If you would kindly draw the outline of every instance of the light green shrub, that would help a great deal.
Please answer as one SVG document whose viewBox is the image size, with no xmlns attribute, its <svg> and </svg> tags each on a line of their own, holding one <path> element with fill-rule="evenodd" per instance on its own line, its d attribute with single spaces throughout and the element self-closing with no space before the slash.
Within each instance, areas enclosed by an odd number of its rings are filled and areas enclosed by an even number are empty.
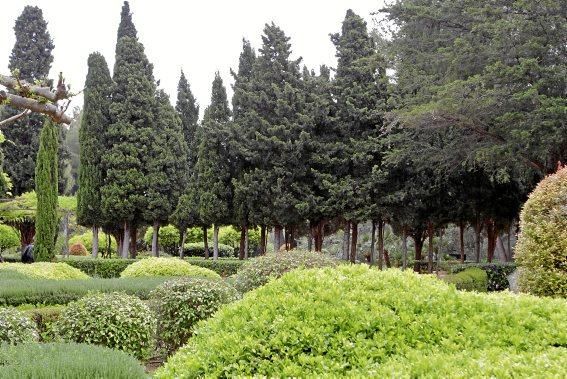
<svg viewBox="0 0 567 379">
<path fill-rule="evenodd" d="M 168 281 L 156 288 L 150 295 L 150 306 L 157 316 L 158 324 L 157 334 L 158 338 L 158 345 L 168 353 L 173 352 L 185 343 L 192 334 L 194 325 L 199 321 L 210 317 L 221 305 L 235 301 L 238 297 L 238 293 L 233 287 L 222 281 L 199 278 L 181 278 Z"/>
<path fill-rule="evenodd" d="M 0 308 L 0 346 L 2 343 L 15 344 L 26 342 L 32 342 L 38 340 L 38 335 L 32 322 L 25 314 L 13 308 Z"/>
<path fill-rule="evenodd" d="M 75 236 L 69 239 L 69 244 L 71 245 L 76 243 L 80 243 L 84 245 L 88 252 L 92 252 L 93 240 L 93 236 L 92 231 L 88 231 L 83 234 Z M 99 254 L 103 254 L 107 253 L 107 241 L 108 235 L 99 230 Z M 111 253 L 115 254 L 117 251 L 117 245 L 116 241 L 114 237 L 110 236 L 111 244 Z"/>
<path fill-rule="evenodd" d="M 265 284 L 271 279 L 279 277 L 289 271 L 299 268 L 308 268 L 334 266 L 338 264 L 338 261 L 320 253 L 298 250 L 284 251 L 251 259 L 242 265 L 235 276 L 235 287 L 242 293 L 246 292 Z"/>
<path fill-rule="evenodd" d="M 0 251 L 2 250 L 19 247 L 20 245 L 20 238 L 19 234 L 16 229 L 8 225 L 0 224 Z"/>
<path fill-rule="evenodd" d="M 461 363 L 469 372 L 477 365 L 483 365 L 482 352 L 494 349 L 486 362 L 495 365 L 480 372 L 505 372 L 504 377 L 534 376 L 545 377 L 567 366 L 567 304 L 565 300 L 511 294 L 506 292 L 489 294 L 459 291 L 434 277 L 396 270 L 381 271 L 361 265 L 342 265 L 335 268 L 296 270 L 247 294 L 240 301 L 221 307 L 213 317 L 197 325 L 194 336 L 157 373 L 156 378 L 229 377 L 443 377 L 464 376 L 459 369 Z M 447 366 L 456 370 L 446 376 L 438 373 L 436 365 L 429 365 L 425 358 L 430 353 L 446 358 L 441 373 L 448 372 Z M 542 366 L 514 365 L 524 354 L 527 360 L 547 364 Z M 400 361 L 407 365 L 399 376 L 386 369 L 397 365 Z M 464 363 L 461 354 L 466 351 L 472 353 L 476 363 Z M 511 351 L 519 356 L 507 359 L 506 354 Z M 500 351 L 500 360 L 493 354 Z M 415 372 L 420 375 L 404 375 Z"/>
<path fill-rule="evenodd" d="M 75 379 L 93 378 L 134 379 L 148 378 L 144 371 L 144 367 L 134 358 L 125 353 L 103 347 L 84 344 L 66 343 L 49 343 L 47 344 L 23 344 L 16 346 L 0 346 L 0 378 L 17 378 L 50 379 L 58 378 Z"/>
<path fill-rule="evenodd" d="M 160 248 L 161 248 L 167 253 L 173 255 L 177 254 L 177 250 L 179 245 L 180 237 L 179 230 L 175 226 L 171 225 L 166 225 L 159 228 L 158 236 Z M 147 246 L 151 248 L 153 233 L 153 227 L 149 227 L 146 232 L 144 236 L 144 240 Z"/>
<path fill-rule="evenodd" d="M 525 204 L 520 216 L 520 227 L 521 233 L 515 248 L 515 258 L 520 270 L 518 284 L 521 291 L 543 296 L 567 297 L 567 166 L 554 174 L 547 177 L 539 183 Z"/>
<path fill-rule="evenodd" d="M 211 270 L 189 264 L 189 263 L 177 258 L 157 258 L 153 257 L 140 260 L 126 267 L 121 274 L 121 277 L 140 277 L 163 276 L 171 277 L 176 276 L 205 277 L 215 279 L 220 279 L 220 275 Z"/>
<path fill-rule="evenodd" d="M 124 351 L 140 359 L 147 359 L 153 351 L 156 323 L 156 319 L 147 305 L 136 297 L 121 293 L 95 294 L 86 296 L 68 305 L 64 310 L 55 325 L 55 329 L 62 339 L 79 343 L 86 343 L 100 345 Z"/>
<path fill-rule="evenodd" d="M 444 278 L 446 282 L 451 283 L 455 285 L 457 289 L 462 290 L 482 292 L 487 292 L 488 284 L 488 278 L 487 273 L 483 270 L 477 267 L 472 267 L 464 270 L 455 274 L 449 275 Z"/>
<path fill-rule="evenodd" d="M 80 270 L 63 263 L 41 262 L 36 262 L 31 264 L 15 263 L 4 263 L 0 264 L 0 270 L 12 270 L 20 273 L 30 278 L 62 280 L 73 279 L 87 279 L 90 277 Z"/>
</svg>

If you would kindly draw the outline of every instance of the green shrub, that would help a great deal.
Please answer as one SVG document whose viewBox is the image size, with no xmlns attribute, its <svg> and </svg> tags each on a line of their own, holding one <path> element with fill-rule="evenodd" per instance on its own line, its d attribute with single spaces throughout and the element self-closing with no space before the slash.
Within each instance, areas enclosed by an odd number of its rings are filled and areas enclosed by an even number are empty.
<svg viewBox="0 0 567 379">
<path fill-rule="evenodd" d="M 234 301 L 238 298 L 238 293 L 233 287 L 222 281 L 212 280 L 201 278 L 181 278 L 168 281 L 156 288 L 150 295 L 150 306 L 156 314 L 158 321 L 157 333 L 159 346 L 164 349 L 166 353 L 171 353 L 187 342 L 192 333 L 193 327 L 196 322 L 210 317 L 221 305 Z"/>
<path fill-rule="evenodd" d="M 179 230 L 175 226 L 171 225 L 166 225 L 159 228 L 158 236 L 159 240 L 159 246 L 167 253 L 171 255 L 178 255 L 178 249 L 180 238 Z M 144 236 L 144 240 L 147 246 L 151 247 L 152 243 L 153 231 L 153 227 L 149 227 L 146 232 Z"/>
<path fill-rule="evenodd" d="M 21 312 L 13 308 L 0 308 L 0 344 L 4 343 L 15 344 L 26 342 L 32 342 L 38 340 L 38 335 L 32 322 Z"/>
<path fill-rule="evenodd" d="M 80 243 L 84 245 L 88 252 L 92 252 L 93 240 L 93 236 L 92 231 L 88 231 L 83 234 L 75 236 L 69 239 L 69 244 Z M 99 232 L 99 254 L 109 254 L 107 247 L 107 241 L 108 235 L 100 231 Z M 111 244 L 111 249 L 110 253 L 116 254 L 117 250 L 117 245 L 116 241 L 114 237 L 110 236 Z"/>
<path fill-rule="evenodd" d="M 483 270 L 479 268 L 475 267 L 471 267 L 464 270 L 455 274 L 449 275 L 444 278 L 445 281 L 455 285 L 457 289 L 461 290 L 483 292 L 487 292 L 488 280 L 487 273 Z"/>
<path fill-rule="evenodd" d="M 80 243 L 74 243 L 69 246 L 69 254 L 73 256 L 88 256 L 88 252 L 84 245 Z"/>
<path fill-rule="evenodd" d="M 84 344 L 66 343 L 50 343 L 46 344 L 23 344 L 16 346 L 0 346 L 0 378 L 22 378 L 45 379 L 61 378 L 72 379 L 95 378 L 130 379 L 147 378 L 144 369 L 136 359 L 125 353 L 102 347 Z"/>
<path fill-rule="evenodd" d="M 123 270 L 131 264 L 137 261 L 136 259 L 104 259 L 100 258 L 92 259 L 82 259 L 65 258 L 62 261 L 73 267 L 79 269 L 88 275 L 93 277 L 108 278 L 114 278 L 119 277 Z"/>
<path fill-rule="evenodd" d="M 114 292 L 118 291 L 127 293 L 143 299 L 147 299 L 151 291 L 168 279 L 164 277 L 150 277 L 148 278 L 122 278 L 104 279 L 94 278 L 87 280 L 67 280 L 63 281 L 36 279 L 37 280 L 22 280 L 16 279 L 0 281 L 0 306 L 18 306 L 23 304 L 42 305 L 52 305 L 65 304 L 78 299 L 84 296 L 90 292 Z"/>
<path fill-rule="evenodd" d="M 215 278 L 220 279 L 219 275 L 213 271 L 198 266 L 194 266 L 189 263 L 177 258 L 157 258 L 153 257 L 140 260 L 130 265 L 121 273 L 121 277 L 141 277 L 164 276 L 170 277 L 177 276 L 182 276 L 205 277 L 215 279 Z"/>
<path fill-rule="evenodd" d="M 550 374 L 567 365 L 567 308 L 565 300 L 511 294 L 507 292 L 487 294 L 459 291 L 434 277 L 396 270 L 382 271 L 362 265 L 346 265 L 333 268 L 297 270 L 246 294 L 240 301 L 221 307 L 213 317 L 197 325 L 193 337 L 156 374 L 156 378 L 261 376 L 273 377 L 395 377 L 399 375 L 380 375 L 380 369 L 405 358 L 435 353 L 447 356 L 445 367 L 452 364 L 456 371 L 448 377 L 463 377 L 458 368 L 461 360 L 451 361 L 452 357 L 466 351 L 476 354 L 482 365 L 482 351 L 493 349 L 500 351 L 503 361 L 508 350 L 534 357 L 543 351 L 550 351 L 554 359 Z M 423 377 L 437 377 L 437 366 L 427 367 L 420 361 L 407 359 L 405 372 L 424 370 Z M 516 368 L 513 364 L 501 363 L 491 355 L 495 370 L 508 369 L 506 377 L 517 377 L 526 367 Z M 548 366 L 533 366 L 530 373 L 545 378 Z"/>
<path fill-rule="evenodd" d="M 6 263 L 0 264 L 0 271 L 5 270 L 13 270 L 33 279 L 52 279 L 57 280 L 80 279 L 87 279 L 90 277 L 80 270 L 63 263 L 39 262 L 30 264 L 16 263 Z"/>
<path fill-rule="evenodd" d="M 249 291 L 265 284 L 272 278 L 277 278 L 289 271 L 299 268 L 308 268 L 332 266 L 337 265 L 337 261 L 334 259 L 319 253 L 297 250 L 287 251 L 274 254 L 270 254 L 260 257 L 248 260 L 238 271 L 235 277 L 235 287 L 242 293 Z"/>
<path fill-rule="evenodd" d="M 76 342 L 100 345 L 124 351 L 140 359 L 147 359 L 153 350 L 153 343 L 155 335 L 156 319 L 147 305 L 136 297 L 120 293 L 109 293 L 105 294 L 90 294 L 75 302 L 69 304 L 62 313 L 55 325 L 57 332 L 64 340 Z"/>
<path fill-rule="evenodd" d="M 239 248 L 240 242 L 240 238 L 241 232 L 233 226 L 226 226 L 220 228 L 219 233 L 219 243 L 230 246 L 235 251 Z M 249 252 L 251 255 L 260 244 L 260 228 L 249 228 L 248 233 L 248 238 Z"/>
<path fill-rule="evenodd" d="M 516 270 L 516 263 L 466 263 L 464 264 L 454 264 L 449 267 L 449 271 L 454 274 L 458 273 L 470 267 L 477 267 L 483 270 L 487 273 L 487 277 L 488 283 L 487 288 L 489 292 L 509 289 L 510 285 L 507 277 Z"/>
<path fill-rule="evenodd" d="M 204 257 L 205 255 L 204 242 L 197 242 L 195 243 L 186 243 L 184 246 L 184 256 L 191 257 Z M 231 246 L 225 245 L 219 243 L 219 257 L 235 257 L 235 250 Z M 213 251 L 213 247 L 211 243 L 209 246 L 210 255 L 212 258 Z"/>
<path fill-rule="evenodd" d="M 516 244 L 515 253 L 516 261 L 520 269 L 519 273 L 518 284 L 521 291 L 543 296 L 567 297 L 567 166 L 554 174 L 549 176 L 542 180 L 531 194 L 524 206 L 520 216 L 520 227 L 521 233 Z"/>
<path fill-rule="evenodd" d="M 2 250 L 19 247 L 20 245 L 20 237 L 18 231 L 12 227 L 4 224 L 0 224 L 0 251 Z"/>
<path fill-rule="evenodd" d="M 54 328 L 55 322 L 59 319 L 64 306 L 58 305 L 57 306 L 35 307 L 23 310 L 23 311 L 32 321 L 35 325 L 35 329 L 38 333 L 41 342 L 51 342 L 57 340 L 57 334 Z"/>
<path fill-rule="evenodd" d="M 223 277 L 233 276 L 238 270 L 246 261 L 237 259 L 225 258 L 217 259 L 219 260 L 206 259 L 195 257 L 188 257 L 183 259 L 190 263 L 190 264 L 210 269 L 210 270 L 214 271 Z"/>
</svg>

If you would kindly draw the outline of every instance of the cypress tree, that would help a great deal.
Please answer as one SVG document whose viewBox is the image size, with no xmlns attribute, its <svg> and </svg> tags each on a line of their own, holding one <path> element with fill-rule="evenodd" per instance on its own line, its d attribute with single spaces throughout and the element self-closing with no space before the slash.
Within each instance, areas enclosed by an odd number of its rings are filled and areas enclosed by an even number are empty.
<svg viewBox="0 0 567 379">
<path fill-rule="evenodd" d="M 42 10 L 34 6 L 26 6 L 21 15 L 17 18 L 14 29 L 16 40 L 9 59 L 9 70 L 21 79 L 32 83 L 38 81 L 45 83 L 53 60 L 52 52 L 54 45 L 47 29 L 47 22 L 44 20 Z M 5 143 L 3 147 L 5 156 L 5 168 L 13 183 L 13 194 L 18 195 L 34 189 L 34 170 L 39 144 L 39 134 L 44 122 L 44 116 L 33 113 L 1 129 L 9 143 Z M 6 119 L 22 111 L 9 107 L 4 107 L 0 119 Z"/>
<path fill-rule="evenodd" d="M 132 14 L 130 11 L 129 1 L 124 1 L 121 11 L 121 19 L 118 30 L 117 35 L 117 43 L 123 37 L 129 37 L 137 39 L 137 31 L 132 19 Z"/>
<path fill-rule="evenodd" d="M 36 261 L 51 261 L 55 256 L 55 244 L 58 228 L 57 204 L 58 198 L 58 168 L 57 161 L 58 139 L 58 133 L 57 126 L 49 119 L 47 119 L 41 131 L 40 138 L 40 143 L 35 172 L 36 190 L 37 196 L 36 231 L 34 251 Z"/>
<path fill-rule="evenodd" d="M 183 133 L 186 144 L 189 148 L 188 152 L 190 160 L 189 164 L 194 165 L 196 158 L 196 154 L 197 146 L 195 145 L 195 135 L 198 123 L 199 115 L 199 107 L 196 102 L 196 100 L 191 91 L 190 86 L 183 71 L 181 71 L 178 87 L 177 100 L 175 108 L 181 120 Z"/>
<path fill-rule="evenodd" d="M 92 53 L 88 59 L 88 70 L 84 93 L 84 104 L 79 132 L 80 147 L 79 184 L 77 195 L 77 219 L 79 224 L 92 227 L 93 231 L 93 247 L 92 254 L 95 258 L 98 253 L 98 232 L 104 221 L 101 202 L 101 188 L 104 182 L 104 170 L 102 166 L 102 160 L 105 149 L 104 135 L 110 122 L 109 108 L 110 104 L 110 93 L 112 86 L 112 81 L 106 61 L 100 53 Z"/>
</svg>

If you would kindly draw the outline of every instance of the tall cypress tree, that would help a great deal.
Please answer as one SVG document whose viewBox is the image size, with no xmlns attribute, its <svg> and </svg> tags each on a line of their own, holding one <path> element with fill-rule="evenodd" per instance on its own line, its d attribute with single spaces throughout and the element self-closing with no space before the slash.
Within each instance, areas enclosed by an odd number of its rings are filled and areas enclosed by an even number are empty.
<svg viewBox="0 0 567 379">
<path fill-rule="evenodd" d="M 213 259 L 218 259 L 218 240 L 219 226 L 230 222 L 231 214 L 232 193 L 231 182 L 232 172 L 230 154 L 228 146 L 230 134 L 229 125 L 231 114 L 228 104 L 226 89 L 218 72 L 217 71 L 212 86 L 211 103 L 205 112 L 201 142 L 199 148 L 196 169 L 199 179 L 198 183 L 199 197 L 199 212 L 201 220 L 207 225 L 214 224 L 213 243 Z"/>
<path fill-rule="evenodd" d="M 17 18 L 14 29 L 16 37 L 16 41 L 9 59 L 9 70 L 23 80 L 30 82 L 41 81 L 45 83 L 53 60 L 52 52 L 54 45 L 47 29 L 47 22 L 44 20 L 42 10 L 34 6 L 26 6 L 21 15 Z M 13 183 L 13 194 L 18 195 L 34 189 L 34 170 L 39 144 L 39 134 L 44 121 L 44 116 L 33 113 L 28 116 L 20 119 L 3 128 L 2 131 L 9 143 L 2 144 L 5 156 L 5 168 Z M 4 107 L 1 120 L 17 114 L 20 110 L 10 107 Z"/>
<path fill-rule="evenodd" d="M 58 166 L 57 162 L 58 140 L 58 133 L 57 126 L 49 119 L 47 119 L 42 129 L 40 136 L 40 143 L 35 172 L 36 190 L 37 196 L 36 231 L 34 251 L 36 261 L 51 261 L 55 256 L 55 244 L 58 228 L 57 204 L 58 198 Z"/>
<path fill-rule="evenodd" d="M 95 258 L 98 253 L 98 234 L 99 228 L 104 222 L 101 203 L 101 188 L 104 182 L 104 170 L 102 166 L 102 159 L 105 149 L 104 135 L 110 122 L 109 108 L 110 104 L 110 93 L 112 86 L 112 81 L 106 61 L 100 53 L 92 53 L 88 59 L 88 70 L 84 93 L 84 104 L 79 132 L 80 147 L 79 184 L 77 195 L 77 219 L 81 225 L 93 227 L 93 247 L 92 254 Z"/>
<path fill-rule="evenodd" d="M 199 115 L 199 107 L 194 96 L 191 91 L 190 86 L 183 71 L 182 70 L 178 84 L 177 100 L 175 108 L 181 120 L 182 124 L 183 133 L 186 144 L 189 148 L 188 153 L 191 159 L 189 163 L 190 165 L 194 164 L 196 157 L 196 153 L 197 147 L 194 143 L 195 135 L 198 123 Z"/>
<path fill-rule="evenodd" d="M 132 19 L 132 14 L 130 11 L 129 1 L 124 1 L 123 6 L 121 10 L 121 19 L 118 30 L 117 37 L 117 43 L 123 37 L 129 37 L 137 39 L 137 31 Z"/>
</svg>

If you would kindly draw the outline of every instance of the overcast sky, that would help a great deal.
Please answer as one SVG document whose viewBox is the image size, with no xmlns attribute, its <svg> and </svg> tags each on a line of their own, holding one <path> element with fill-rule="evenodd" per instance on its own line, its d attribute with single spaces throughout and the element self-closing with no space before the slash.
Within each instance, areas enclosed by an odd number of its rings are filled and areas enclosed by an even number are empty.
<svg viewBox="0 0 567 379">
<path fill-rule="evenodd" d="M 261 0 L 210 0 L 198 1 L 164 0 L 155 1 L 131 0 L 130 5 L 140 42 L 144 44 L 147 56 L 154 65 L 154 75 L 175 102 L 177 84 L 181 68 L 185 72 L 202 111 L 210 101 L 210 90 L 215 71 L 219 70 L 227 88 L 233 82 L 229 74 L 230 67 L 236 70 L 243 37 L 250 40 L 255 49 L 260 47 L 262 30 L 265 23 L 273 21 L 284 30 L 291 40 L 294 57 L 303 57 L 303 63 L 310 68 L 317 68 L 321 64 L 336 66 L 335 51 L 328 34 L 338 32 L 348 7 L 366 19 L 369 29 L 373 27 L 371 12 L 376 11 L 383 4 L 383 0 L 281 0 L 277 1 Z M 54 57 L 50 77 L 55 78 L 61 70 L 74 91 L 82 89 L 87 71 L 87 56 L 95 50 L 104 54 L 112 73 L 117 30 L 123 0 L 93 0 L 87 1 L 67 0 L 3 1 L 0 16 L 0 72 L 7 74 L 9 57 L 15 41 L 13 29 L 16 19 L 21 13 L 25 5 L 36 5 L 41 8 L 48 23 L 48 30 L 55 44 Z M 72 106 L 82 106 L 82 97 L 73 100 Z"/>
</svg>

